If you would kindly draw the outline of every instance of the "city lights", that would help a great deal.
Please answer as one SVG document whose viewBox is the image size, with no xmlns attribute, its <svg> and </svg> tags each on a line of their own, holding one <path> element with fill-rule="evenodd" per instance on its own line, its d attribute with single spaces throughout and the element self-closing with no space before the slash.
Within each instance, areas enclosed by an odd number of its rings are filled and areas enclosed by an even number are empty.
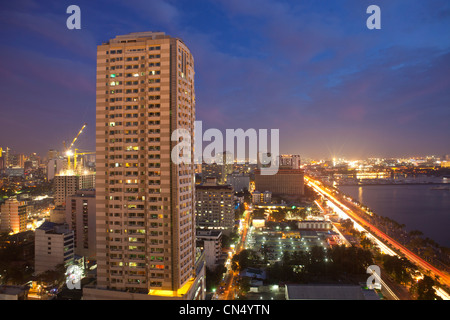
<svg viewBox="0 0 450 320">
<path fill-rule="evenodd" d="M 166 319 L 239 316 L 298 317 L 303 310 L 333 310 L 325 305 L 332 300 L 450 300 L 450 170 L 449 127 L 450 2 L 441 0 L 364 3 L 356 0 L 342 1 L 182 1 L 165 0 L 96 2 L 86 1 L 72 5 L 21 0 L 4 2 L 0 14 L 2 22 L 0 136 L 0 300 L 112 300 L 116 308 L 98 309 L 106 319 L 125 300 L 145 300 L 144 317 L 154 317 L 157 310 Z M 349 316 L 372 313 L 379 317 L 393 316 L 377 307 L 359 310 L 340 306 L 335 317 L 350 309 Z M 320 308 L 305 305 L 318 299 Z M 428 309 L 442 315 L 435 303 Z"/>
</svg>

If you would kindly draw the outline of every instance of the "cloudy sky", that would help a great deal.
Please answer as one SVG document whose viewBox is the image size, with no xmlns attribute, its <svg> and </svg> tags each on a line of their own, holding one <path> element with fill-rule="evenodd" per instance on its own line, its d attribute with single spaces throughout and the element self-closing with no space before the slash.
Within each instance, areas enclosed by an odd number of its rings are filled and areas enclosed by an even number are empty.
<svg viewBox="0 0 450 320">
<path fill-rule="evenodd" d="M 300 154 L 304 157 L 321 158 L 341 157 L 354 158 L 374 156 L 388 157 L 436 154 L 450 154 L 450 2 L 446 0 L 395 1 L 375 0 L 284 1 L 280 0 L 146 0 L 110 1 L 16 0 L 1 3 L 0 13 L 0 147 L 9 147 L 17 152 L 45 154 L 48 149 L 62 149 L 62 140 L 71 141 L 84 122 L 89 125 L 77 144 L 80 149 L 95 150 L 95 90 L 96 46 L 118 35 L 142 31 L 162 31 L 172 36 L 182 38 L 194 54 L 196 75 L 197 119 L 203 121 L 203 128 L 236 129 L 280 129 L 280 152 Z M 381 7 L 381 30 L 368 30 L 366 8 L 373 3 Z M 66 8 L 74 3 L 81 8 L 81 30 L 68 30 Z"/>
</svg>

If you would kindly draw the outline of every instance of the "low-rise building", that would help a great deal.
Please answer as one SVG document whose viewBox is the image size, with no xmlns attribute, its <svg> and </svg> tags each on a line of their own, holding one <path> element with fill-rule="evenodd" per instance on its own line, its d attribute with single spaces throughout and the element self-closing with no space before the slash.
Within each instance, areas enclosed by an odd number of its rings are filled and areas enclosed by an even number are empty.
<svg viewBox="0 0 450 320">
<path fill-rule="evenodd" d="M 221 257 L 222 253 L 222 232 L 217 230 L 196 230 L 196 239 L 197 247 L 203 250 L 205 256 L 206 266 L 210 270 L 214 269 L 217 265 Z"/>
<path fill-rule="evenodd" d="M 252 196 L 252 203 L 254 204 L 258 204 L 262 203 L 266 204 L 271 203 L 272 197 L 272 192 L 268 191 L 261 192 L 256 190 L 257 191 L 253 191 Z"/>
<path fill-rule="evenodd" d="M 298 221 L 298 225 L 297 223 L 299 229 L 321 230 L 331 230 L 333 227 L 331 221 L 325 220 L 305 220 L 301 221 Z"/>
<path fill-rule="evenodd" d="M 35 231 L 35 274 L 39 274 L 49 270 L 54 270 L 58 265 L 63 264 L 68 265 L 72 263 L 74 258 L 74 232 L 70 230 L 67 224 L 58 224 L 46 221 Z"/>
<path fill-rule="evenodd" d="M 365 289 L 358 285 L 286 285 L 285 290 L 285 294 L 286 300 L 380 300 L 378 294 L 373 290 Z"/>
<path fill-rule="evenodd" d="M 29 288 L 24 286 L 0 285 L 0 300 L 27 300 L 27 299 Z"/>
</svg>

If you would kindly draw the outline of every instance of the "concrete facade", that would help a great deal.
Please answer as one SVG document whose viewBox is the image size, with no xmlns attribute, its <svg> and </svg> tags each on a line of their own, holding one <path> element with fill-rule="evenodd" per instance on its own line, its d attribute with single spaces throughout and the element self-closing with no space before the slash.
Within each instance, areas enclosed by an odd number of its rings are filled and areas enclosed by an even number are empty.
<svg viewBox="0 0 450 320">
<path fill-rule="evenodd" d="M 38 274 L 42 273 L 48 270 L 53 270 L 60 264 L 68 265 L 72 263 L 74 258 L 74 236 L 73 231 L 69 230 L 68 225 L 64 224 L 57 224 L 45 221 L 35 232 L 35 273 Z"/>
<path fill-rule="evenodd" d="M 1 220 L 0 229 L 1 231 L 6 232 L 18 233 L 21 232 L 26 231 L 27 214 L 26 211 L 26 202 L 18 200 L 14 198 L 8 198 L 0 207 L 0 222 Z"/>
<path fill-rule="evenodd" d="M 200 229 L 220 230 L 226 234 L 230 234 L 234 226 L 235 213 L 234 212 L 234 191 L 232 187 L 228 185 L 222 185 L 206 183 L 204 184 L 195 186 L 196 198 L 196 221 L 197 229 L 202 230 Z"/>
<path fill-rule="evenodd" d="M 160 297 L 184 295 L 191 290 L 197 276 L 194 267 L 195 261 L 194 168 L 193 164 L 174 164 L 171 160 L 171 151 L 180 142 L 170 140 L 175 129 L 184 129 L 193 133 L 195 117 L 194 60 L 189 49 L 182 41 L 159 32 L 141 32 L 117 37 L 99 46 L 97 52 L 96 144 L 96 187 L 97 291 L 110 290 L 112 295 L 122 295 L 121 291 L 135 294 L 141 293 L 155 299 Z M 193 138 L 191 140 L 192 159 L 193 155 Z"/>
<path fill-rule="evenodd" d="M 74 231 L 75 251 L 75 255 L 83 256 L 95 260 L 96 256 L 96 214 L 95 191 L 94 189 L 81 189 L 76 192 L 76 194 L 69 196 L 65 208 L 65 220 L 70 229 Z"/>
</svg>

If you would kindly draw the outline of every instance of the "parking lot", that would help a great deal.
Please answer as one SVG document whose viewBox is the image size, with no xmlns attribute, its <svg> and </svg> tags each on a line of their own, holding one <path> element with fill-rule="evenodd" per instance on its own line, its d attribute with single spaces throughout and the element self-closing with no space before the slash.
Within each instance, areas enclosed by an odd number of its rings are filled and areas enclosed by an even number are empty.
<svg viewBox="0 0 450 320">
<path fill-rule="evenodd" d="M 317 246 L 328 248 L 328 244 L 326 240 L 326 232 L 309 230 L 280 230 L 276 228 L 251 228 L 247 244 L 247 248 L 255 251 L 270 262 L 279 261 L 281 260 L 284 252 L 288 252 L 291 253 L 301 251 L 309 251 L 312 247 Z"/>
</svg>

